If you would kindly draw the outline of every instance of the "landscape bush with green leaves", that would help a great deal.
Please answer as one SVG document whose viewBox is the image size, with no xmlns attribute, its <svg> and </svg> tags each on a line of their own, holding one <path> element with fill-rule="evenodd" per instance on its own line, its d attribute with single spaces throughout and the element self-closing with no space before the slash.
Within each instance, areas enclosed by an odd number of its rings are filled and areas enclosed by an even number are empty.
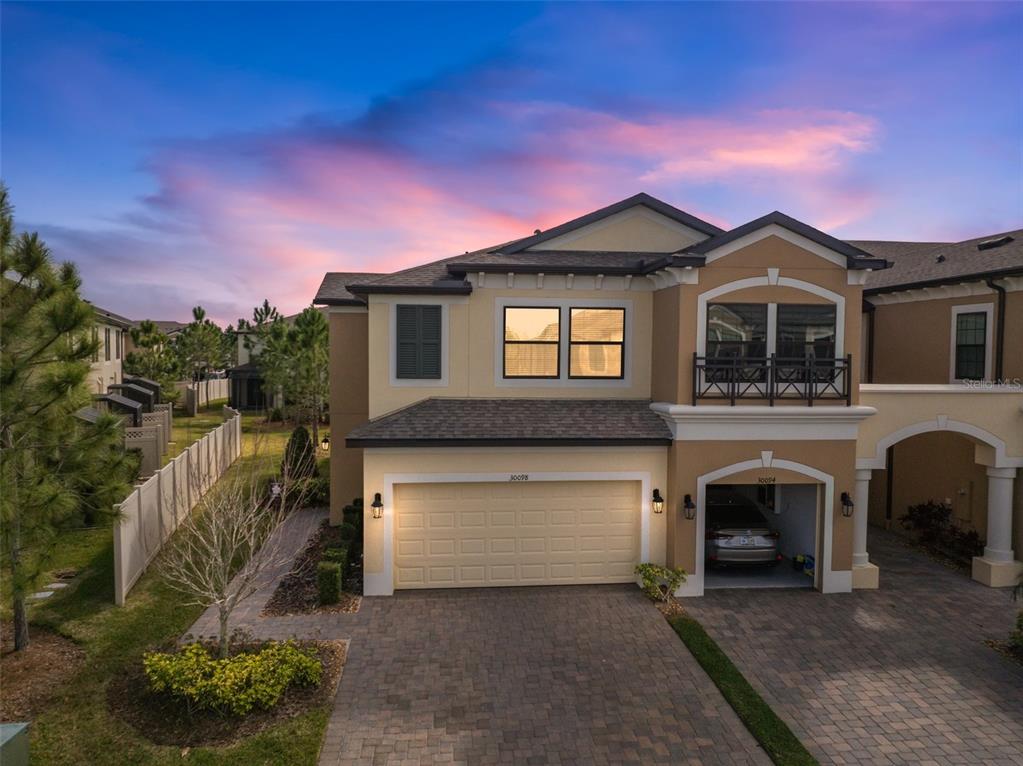
<svg viewBox="0 0 1023 766">
<path fill-rule="evenodd" d="M 342 565 L 338 562 L 322 560 L 317 565 L 317 588 L 318 600 L 321 605 L 335 604 L 339 602 L 342 589 L 342 582 L 343 572 Z"/>
<path fill-rule="evenodd" d="M 656 601 L 668 601 L 686 579 L 686 571 L 681 567 L 670 568 L 652 563 L 643 563 L 636 566 L 634 571 L 640 577 L 643 591 L 652 599 Z"/>
<path fill-rule="evenodd" d="M 902 515 L 899 520 L 904 529 L 911 531 L 916 539 L 923 547 L 963 563 L 967 563 L 975 556 L 982 555 L 984 542 L 975 530 L 958 528 L 953 522 L 951 506 L 929 501 L 908 507 L 906 514 Z"/>
<path fill-rule="evenodd" d="M 257 652 L 245 652 L 223 659 L 214 658 L 200 643 L 190 644 L 177 653 L 152 652 L 144 654 L 143 665 L 152 690 L 182 699 L 189 707 L 242 716 L 256 709 L 272 709 L 291 685 L 314 686 L 319 684 L 323 673 L 322 664 L 311 651 L 301 649 L 293 641 L 283 643 L 271 642 Z"/>
</svg>

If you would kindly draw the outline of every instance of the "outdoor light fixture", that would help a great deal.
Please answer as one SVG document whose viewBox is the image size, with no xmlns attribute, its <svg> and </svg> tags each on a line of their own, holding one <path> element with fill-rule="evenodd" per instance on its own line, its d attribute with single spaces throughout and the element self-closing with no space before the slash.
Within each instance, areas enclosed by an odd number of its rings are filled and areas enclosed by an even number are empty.
<svg viewBox="0 0 1023 766">
<path fill-rule="evenodd" d="M 371 505 L 373 512 L 373 518 L 378 519 L 382 517 L 384 508 L 381 497 L 381 493 L 377 492 L 374 496 L 374 499 Z"/>
<path fill-rule="evenodd" d="M 329 451 L 330 447 L 330 440 L 329 435 L 325 434 L 323 438 L 320 443 L 320 447 L 324 452 Z"/>
<path fill-rule="evenodd" d="M 652 497 L 652 509 L 655 514 L 659 514 L 663 513 L 664 505 L 664 500 L 660 493 L 659 489 L 654 489 Z"/>
<path fill-rule="evenodd" d="M 684 515 L 687 520 L 694 520 L 696 513 L 696 506 L 692 499 L 690 494 L 685 494 L 683 499 L 682 508 Z"/>
<path fill-rule="evenodd" d="M 854 504 L 848 492 L 842 492 L 840 498 L 842 509 L 842 513 L 844 517 L 852 517 L 854 510 Z"/>
</svg>

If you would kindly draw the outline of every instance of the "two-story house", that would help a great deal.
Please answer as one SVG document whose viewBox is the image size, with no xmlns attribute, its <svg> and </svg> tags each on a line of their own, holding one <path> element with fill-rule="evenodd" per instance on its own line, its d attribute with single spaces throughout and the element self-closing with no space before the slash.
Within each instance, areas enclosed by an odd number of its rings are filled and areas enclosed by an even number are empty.
<svg viewBox="0 0 1023 766">
<path fill-rule="evenodd" d="M 867 526 L 903 472 L 896 444 L 927 457 L 927 434 L 963 439 L 953 469 L 986 479 L 983 513 L 987 546 L 974 563 L 974 577 L 994 586 L 1009 583 L 1019 570 L 1011 537 L 1023 525 L 1015 472 L 1023 465 L 1023 390 L 991 381 L 1000 358 L 1003 376 L 1020 375 L 1022 255 L 1017 247 L 1004 251 L 977 288 L 976 269 L 945 273 L 953 285 L 969 275 L 971 288 L 951 287 L 952 308 L 935 308 L 929 324 L 892 309 L 924 310 L 908 293 L 946 300 L 922 267 L 900 268 L 895 243 L 847 243 L 777 212 L 726 231 L 643 193 L 532 236 L 387 275 L 328 273 L 314 302 L 328 307 L 331 336 L 331 514 L 335 523 L 350 497 L 365 497 L 364 592 L 383 596 L 393 589 L 630 582 L 636 562 L 649 561 L 684 567 L 689 576 L 680 593 L 699 596 L 716 582 L 707 540 L 718 542 L 707 522 L 707 495 L 724 488 L 766 510 L 783 559 L 806 557 L 815 563 L 807 583 L 826 593 L 878 586 L 879 574 L 867 551 Z M 926 470 L 906 473 L 905 500 L 952 470 L 941 457 Z M 922 375 L 926 364 L 954 373 L 938 381 Z M 941 346 L 941 360 L 921 359 Z"/>
<path fill-rule="evenodd" d="M 120 384 L 123 379 L 123 359 L 126 354 L 126 342 L 133 324 L 131 320 L 97 306 L 93 306 L 94 315 L 93 336 L 99 343 L 99 348 L 93 356 L 90 367 L 90 389 L 93 394 L 106 394 L 110 385 Z"/>
</svg>

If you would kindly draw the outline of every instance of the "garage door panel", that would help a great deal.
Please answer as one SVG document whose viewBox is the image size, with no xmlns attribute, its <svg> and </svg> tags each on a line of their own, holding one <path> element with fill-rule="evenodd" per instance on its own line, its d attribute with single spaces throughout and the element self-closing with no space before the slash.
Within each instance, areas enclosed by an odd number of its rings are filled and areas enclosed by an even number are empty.
<svg viewBox="0 0 1023 766">
<path fill-rule="evenodd" d="M 638 482 L 537 482 L 529 483 L 491 483 L 439 485 L 398 485 L 395 489 L 395 588 L 466 587 L 555 583 L 629 582 L 634 579 L 633 568 L 639 557 L 640 486 Z"/>
</svg>

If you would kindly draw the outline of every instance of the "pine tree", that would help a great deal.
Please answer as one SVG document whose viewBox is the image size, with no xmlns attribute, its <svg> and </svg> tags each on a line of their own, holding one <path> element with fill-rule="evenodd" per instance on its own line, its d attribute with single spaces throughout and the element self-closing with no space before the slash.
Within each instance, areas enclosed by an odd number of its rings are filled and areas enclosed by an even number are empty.
<svg viewBox="0 0 1023 766">
<path fill-rule="evenodd" d="M 92 338 L 93 308 L 79 296 L 80 280 L 73 264 L 54 265 L 49 251 L 36 234 L 15 235 L 12 211 L 5 188 L 0 186 L 0 423 L 0 551 L 12 591 L 15 650 L 25 649 L 29 642 L 25 597 L 50 562 L 61 531 L 80 522 L 84 513 L 112 518 L 114 503 L 126 494 L 135 463 L 118 444 L 122 441 L 118 419 L 107 415 L 90 424 L 74 414 L 90 401 L 86 377 L 99 340 Z"/>
</svg>

